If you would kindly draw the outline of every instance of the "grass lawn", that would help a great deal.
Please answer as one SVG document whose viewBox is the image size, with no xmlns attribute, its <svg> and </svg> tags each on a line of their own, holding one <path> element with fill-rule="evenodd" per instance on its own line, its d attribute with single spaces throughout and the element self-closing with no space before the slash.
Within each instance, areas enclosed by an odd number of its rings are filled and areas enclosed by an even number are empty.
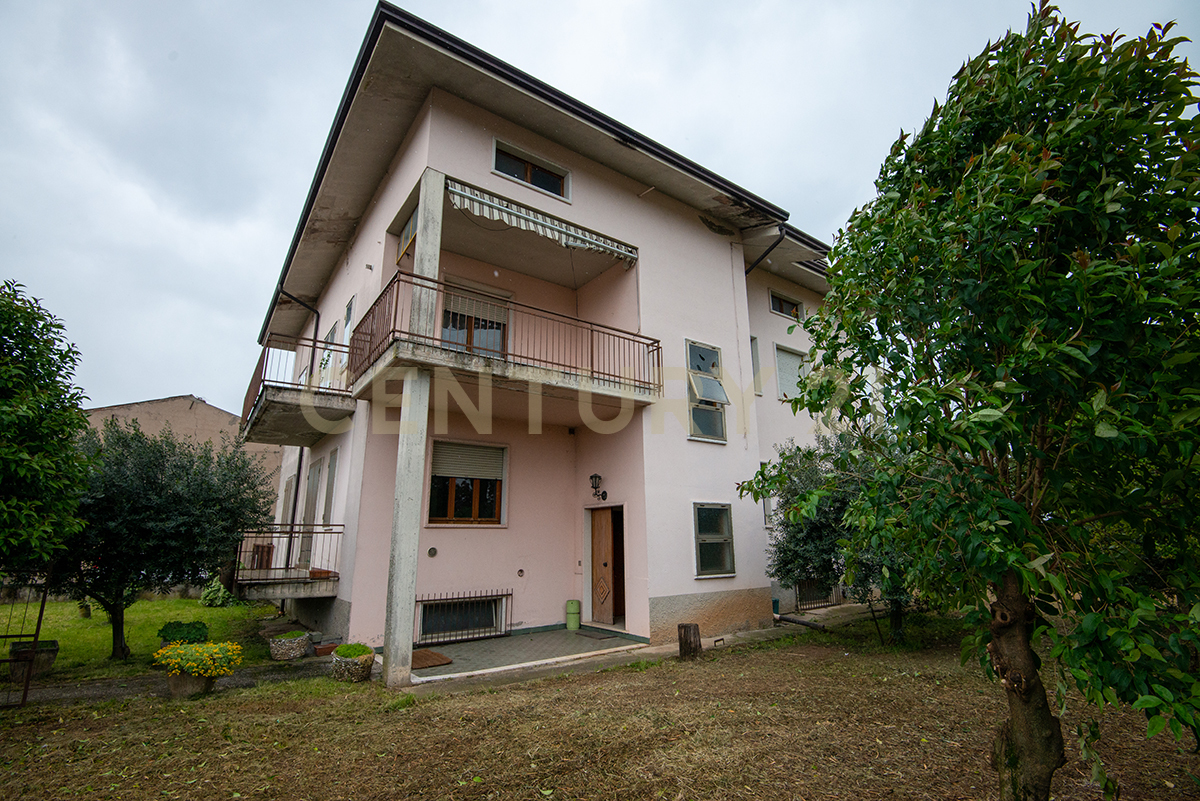
<svg viewBox="0 0 1200 801">
<path fill-rule="evenodd" d="M 127 661 L 113 661 L 108 658 L 112 651 L 112 628 L 103 610 L 94 605 L 91 618 L 81 618 L 76 601 L 47 602 L 41 638 L 58 640 L 60 649 L 51 673 L 38 679 L 42 682 L 76 681 L 99 678 L 121 678 L 152 672 L 152 654 L 161 646 L 157 633 L 166 622 L 201 620 L 208 624 L 210 639 L 215 641 L 232 640 L 243 644 L 243 665 L 269 661 L 268 646 L 257 634 L 262 618 L 277 615 L 278 610 L 270 605 L 250 605 L 219 608 L 203 607 L 194 599 L 168 599 L 138 600 L 125 612 L 125 634 L 132 653 Z"/>
<path fill-rule="evenodd" d="M 0 714 L 0 798 L 201 799 L 669 799 L 994 799 L 996 779 L 988 763 L 993 731 L 1007 711 L 1002 691 L 974 665 L 960 664 L 957 636 L 947 638 L 934 622 L 918 637 L 932 644 L 920 651 L 880 648 L 874 630 L 804 634 L 761 645 L 716 651 L 691 664 L 669 660 L 465 693 L 408 695 L 386 690 L 377 683 L 347 686 L 325 678 L 228 690 L 189 703 L 144 696 L 100 704 L 30 707 Z M 1119 708 L 1104 716 L 1102 752 L 1126 799 L 1200 798 L 1200 757 L 1163 734 L 1147 742 L 1142 714 Z M 1064 720 L 1069 763 L 1056 774 L 1056 801 L 1101 799 L 1070 735 L 1084 711 L 1073 698 Z"/>
</svg>

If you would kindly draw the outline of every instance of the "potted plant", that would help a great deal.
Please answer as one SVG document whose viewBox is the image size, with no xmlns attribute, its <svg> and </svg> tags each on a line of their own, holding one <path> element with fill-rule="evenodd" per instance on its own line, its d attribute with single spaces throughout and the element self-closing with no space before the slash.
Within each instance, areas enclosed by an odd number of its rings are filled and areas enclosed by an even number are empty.
<svg viewBox="0 0 1200 801">
<path fill-rule="evenodd" d="M 234 667 L 241 663 L 241 646 L 233 642 L 208 642 L 194 643 L 174 642 L 157 651 L 154 656 L 154 662 L 167 668 L 168 687 L 172 698 L 186 698 L 210 692 L 217 677 L 232 674 Z"/>
<path fill-rule="evenodd" d="M 294 630 L 269 639 L 271 657 L 275 660 L 290 660 L 302 657 L 306 654 L 309 644 L 309 636 L 307 631 Z"/>
<path fill-rule="evenodd" d="M 374 663 L 375 651 L 370 647 L 361 643 L 349 643 L 338 646 L 333 652 L 331 666 L 331 676 L 336 680 L 341 681 L 358 682 L 368 680 Z"/>
<path fill-rule="evenodd" d="M 179 642 L 188 643 L 198 643 L 207 641 L 209 637 L 207 626 L 203 621 L 191 621 L 186 623 L 179 621 L 169 621 L 157 633 L 161 641 L 160 647 L 164 647 L 170 644 Z"/>
<path fill-rule="evenodd" d="M 34 641 L 13 641 L 9 646 L 10 670 L 10 679 L 13 683 L 20 684 L 26 680 L 27 674 L 31 678 L 49 671 L 53 665 L 59 652 L 59 645 L 57 640 L 39 640 L 35 651 Z"/>
</svg>

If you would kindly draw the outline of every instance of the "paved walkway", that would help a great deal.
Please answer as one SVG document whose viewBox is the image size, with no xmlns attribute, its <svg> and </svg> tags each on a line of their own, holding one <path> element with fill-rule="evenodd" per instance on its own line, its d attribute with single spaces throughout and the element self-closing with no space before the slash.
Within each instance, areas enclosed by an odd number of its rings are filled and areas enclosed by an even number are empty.
<svg viewBox="0 0 1200 801">
<path fill-rule="evenodd" d="M 572 631 L 556 630 L 487 640 L 430 646 L 453 660 L 452 664 L 413 672 L 415 683 L 410 690 L 417 694 L 467 690 L 482 686 L 496 686 L 567 673 L 591 672 L 643 660 L 656 661 L 678 655 L 677 643 L 652 646 L 619 637 L 596 639 Z M 30 686 L 29 704 L 93 702 L 136 696 L 169 697 L 163 672 L 129 678 Z M 253 687 L 260 683 L 328 676 L 330 657 L 310 657 L 299 660 L 246 667 L 216 681 L 216 689 Z M 806 629 L 786 622 L 773 628 L 702 639 L 704 650 L 773 639 Z M 791 614 L 831 627 L 870 617 L 865 606 L 850 604 Z M 379 680 L 378 659 L 373 678 Z"/>
</svg>

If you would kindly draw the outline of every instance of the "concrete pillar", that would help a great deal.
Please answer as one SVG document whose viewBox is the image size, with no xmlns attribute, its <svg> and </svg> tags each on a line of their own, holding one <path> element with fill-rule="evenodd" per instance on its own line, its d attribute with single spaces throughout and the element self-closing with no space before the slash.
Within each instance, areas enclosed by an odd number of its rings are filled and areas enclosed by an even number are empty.
<svg viewBox="0 0 1200 801">
<path fill-rule="evenodd" d="M 431 377 L 428 371 L 409 366 L 405 373 L 397 457 L 384 643 L 384 681 L 389 688 L 411 684 L 411 663 L 415 616 L 415 600 L 426 446 L 428 427 Z M 414 275 L 439 279 L 442 215 L 445 190 L 445 174 L 427 168 L 421 178 L 415 247 Z M 436 289 L 416 282 L 414 286 L 410 322 L 412 332 L 421 337 L 433 338 L 438 329 L 436 314 Z"/>
<path fill-rule="evenodd" d="M 415 620 L 415 601 L 423 484 L 431 379 L 428 371 L 410 367 L 405 376 L 397 457 L 385 629 L 383 669 L 385 683 L 389 687 L 410 685 L 412 649 Z"/>
</svg>

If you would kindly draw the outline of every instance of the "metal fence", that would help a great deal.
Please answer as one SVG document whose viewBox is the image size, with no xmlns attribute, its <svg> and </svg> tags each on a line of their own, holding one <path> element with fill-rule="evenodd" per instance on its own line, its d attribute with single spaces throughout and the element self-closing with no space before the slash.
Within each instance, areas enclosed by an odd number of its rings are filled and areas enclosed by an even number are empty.
<svg viewBox="0 0 1200 801">
<path fill-rule="evenodd" d="M 412 340 L 446 350 L 476 355 L 515 364 L 549 368 L 650 395 L 662 393 L 661 345 L 657 339 L 521 304 L 510 300 L 474 292 L 450 284 L 401 272 L 396 274 L 362 318 L 352 334 L 349 358 L 350 381 L 356 381 L 396 340 Z M 433 336 L 415 334 L 412 318 L 414 293 L 418 294 L 418 304 L 436 315 Z"/>
<path fill-rule="evenodd" d="M 842 604 L 846 602 L 845 588 L 840 585 L 835 585 L 829 594 L 822 594 L 818 589 L 815 581 L 801 581 L 795 588 L 797 605 L 797 609 L 813 609 Z"/>
<path fill-rule="evenodd" d="M 267 582 L 328 580 L 338 578 L 341 544 L 344 528 L 343 524 L 274 524 L 263 528 L 245 532 L 238 553 L 236 580 L 239 584 Z"/>
<path fill-rule="evenodd" d="M 10 708 L 22 706 L 26 703 L 31 683 L 34 676 L 49 669 L 53 659 L 57 654 L 57 642 L 42 640 L 41 633 L 48 590 L 41 584 L 18 584 L 5 582 L 0 590 L 0 647 L 0 708 Z"/>
<path fill-rule="evenodd" d="M 247 421 L 264 385 L 316 390 L 340 394 L 349 394 L 349 346 L 340 343 L 270 334 L 264 346 L 244 400 L 242 420 Z"/>
<path fill-rule="evenodd" d="M 418 646 L 481 639 L 509 635 L 512 624 L 512 589 L 421 595 L 416 600 L 414 641 Z"/>
</svg>

